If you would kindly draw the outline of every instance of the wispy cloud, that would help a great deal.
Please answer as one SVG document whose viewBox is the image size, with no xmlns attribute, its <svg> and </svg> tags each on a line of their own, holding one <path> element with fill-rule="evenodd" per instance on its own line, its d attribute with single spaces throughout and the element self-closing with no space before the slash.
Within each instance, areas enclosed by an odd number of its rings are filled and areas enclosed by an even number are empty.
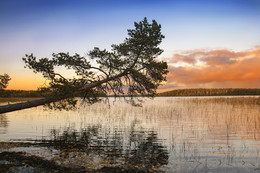
<svg viewBox="0 0 260 173">
<path fill-rule="evenodd" d="M 260 47 L 259 47 L 246 51 L 240 52 L 236 52 L 224 49 L 218 50 L 198 50 L 186 51 L 173 55 L 173 57 L 168 59 L 169 64 L 169 69 L 170 73 L 167 77 L 168 81 L 168 84 L 177 84 L 188 88 L 193 87 L 249 87 L 251 88 L 260 87 Z M 179 62 L 184 62 L 190 66 L 175 66 Z"/>
</svg>

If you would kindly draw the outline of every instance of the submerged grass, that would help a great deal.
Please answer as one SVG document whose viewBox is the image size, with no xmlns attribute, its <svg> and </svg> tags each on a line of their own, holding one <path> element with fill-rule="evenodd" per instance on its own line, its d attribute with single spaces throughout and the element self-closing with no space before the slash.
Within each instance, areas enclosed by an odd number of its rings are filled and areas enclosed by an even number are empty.
<svg viewBox="0 0 260 173">
<path fill-rule="evenodd" d="M 18 148 L 28 148 L 30 154 L 30 148 L 37 147 L 48 148 L 48 153 L 41 152 L 41 155 L 46 158 L 51 155 L 52 163 L 69 166 L 74 169 L 79 168 L 86 171 L 88 170 L 100 172 L 256 172 L 260 170 L 259 147 L 260 135 L 260 116 L 259 97 L 192 97 L 168 98 L 157 98 L 145 101 L 142 107 L 132 107 L 121 102 L 111 103 L 110 107 L 102 103 L 98 103 L 91 106 L 82 107 L 76 112 L 70 111 L 66 117 L 65 112 L 41 112 L 36 116 L 36 112 L 24 111 L 27 124 L 31 117 L 41 122 L 39 117 L 45 117 L 48 121 L 48 125 L 53 121 L 65 121 L 69 126 L 58 124 L 58 127 L 49 130 L 49 135 L 40 133 L 38 139 L 29 143 L 4 143 L 0 144 L 0 151 L 14 151 Z M 8 129 L 9 119 L 13 115 L 15 119 L 24 115 L 22 111 L 19 115 L 11 114 L 2 118 L 3 122 L 8 121 L 7 125 L 2 125 L 2 129 Z"/>
<path fill-rule="evenodd" d="M 237 104 L 241 105 L 245 104 L 252 105 L 260 105 L 260 97 L 258 96 L 246 96 L 242 97 L 240 96 L 238 97 L 232 96 L 228 97 L 201 97 L 191 98 L 188 100 L 199 104 L 208 103 L 220 103 L 233 104 Z"/>
</svg>

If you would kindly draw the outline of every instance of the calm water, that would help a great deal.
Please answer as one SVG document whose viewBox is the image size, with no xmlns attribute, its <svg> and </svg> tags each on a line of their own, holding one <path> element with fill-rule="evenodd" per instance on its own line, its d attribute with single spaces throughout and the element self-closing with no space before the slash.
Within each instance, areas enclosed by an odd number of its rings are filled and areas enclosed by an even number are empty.
<svg viewBox="0 0 260 173">
<path fill-rule="evenodd" d="M 169 98 L 156 98 L 152 100 L 145 100 L 142 107 L 134 107 L 122 101 L 116 101 L 110 100 L 110 105 L 103 103 L 98 103 L 90 106 L 80 103 L 77 109 L 72 111 L 64 111 L 46 110 L 42 107 L 34 108 L 0 115 L 0 142 L 7 141 L 41 143 L 48 143 L 48 145 L 27 147 L 16 147 L 10 148 L 0 147 L 0 152 L 6 150 L 25 151 L 29 154 L 37 155 L 54 160 L 58 163 L 73 166 L 83 166 L 97 169 L 106 166 L 118 166 L 125 167 L 134 166 L 146 171 L 187 172 L 260 172 L 260 97 L 197 97 Z"/>
</svg>

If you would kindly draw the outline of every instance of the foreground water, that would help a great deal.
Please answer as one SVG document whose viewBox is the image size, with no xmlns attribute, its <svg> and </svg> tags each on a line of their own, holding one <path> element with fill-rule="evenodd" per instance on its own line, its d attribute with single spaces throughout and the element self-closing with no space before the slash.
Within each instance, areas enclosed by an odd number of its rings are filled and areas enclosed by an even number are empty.
<svg viewBox="0 0 260 173">
<path fill-rule="evenodd" d="M 24 151 L 29 155 L 36 155 L 47 159 L 59 164 L 71 167 L 83 167 L 89 170 L 95 170 L 107 167 L 114 167 L 123 170 L 133 169 L 148 172 L 160 171 L 165 172 L 259 172 L 260 170 L 260 97 L 201 97 L 165 98 L 161 97 L 150 100 L 146 100 L 142 103 L 142 107 L 134 107 L 122 101 L 116 101 L 110 100 L 110 104 L 98 103 L 93 105 L 79 104 L 77 110 L 65 111 L 45 110 L 44 106 L 0 115 L 0 152 L 9 151 Z M 6 147 L 6 142 L 10 143 Z"/>
</svg>

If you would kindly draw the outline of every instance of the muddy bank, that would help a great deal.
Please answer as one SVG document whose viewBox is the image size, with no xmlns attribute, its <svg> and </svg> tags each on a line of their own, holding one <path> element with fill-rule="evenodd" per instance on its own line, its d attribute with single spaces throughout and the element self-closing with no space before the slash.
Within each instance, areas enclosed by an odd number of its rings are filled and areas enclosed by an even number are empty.
<svg viewBox="0 0 260 173">
<path fill-rule="evenodd" d="M 85 167 L 79 168 L 71 168 L 56 164 L 55 162 L 51 160 L 47 160 L 41 157 L 37 156 L 29 156 L 24 152 L 4 152 L 0 153 L 0 172 L 65 172 L 72 173 L 101 172 L 108 173 L 115 172 L 113 173 L 125 172 L 134 173 L 138 172 L 142 173 L 147 171 L 141 170 L 139 170 L 135 168 L 130 168 L 126 169 L 122 167 L 118 166 L 114 167 L 109 167 L 105 166 L 100 169 L 94 170 L 83 168 Z"/>
<path fill-rule="evenodd" d="M 0 154 L 0 172 L 10 172 L 8 171 L 15 172 L 19 170 L 20 171 L 30 171 L 28 170 L 35 172 L 41 171 L 48 172 L 85 172 L 86 170 L 78 168 L 70 168 L 59 165 L 58 165 L 52 161 L 44 159 L 44 158 L 37 156 L 29 156 L 24 152 L 3 152 L 1 153 Z"/>
</svg>

